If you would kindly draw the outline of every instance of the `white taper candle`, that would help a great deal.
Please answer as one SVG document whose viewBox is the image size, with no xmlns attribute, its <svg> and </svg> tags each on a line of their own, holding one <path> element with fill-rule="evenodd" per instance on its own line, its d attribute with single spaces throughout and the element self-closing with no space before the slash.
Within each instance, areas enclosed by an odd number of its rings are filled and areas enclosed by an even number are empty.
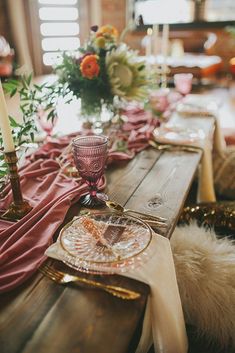
<svg viewBox="0 0 235 353">
<path fill-rule="evenodd" d="M 162 49 L 163 63 L 162 67 L 163 71 L 165 71 L 167 67 L 167 62 L 168 50 L 169 32 L 169 24 L 165 24 L 163 25 L 162 38 Z"/>
<path fill-rule="evenodd" d="M 0 127 L 2 135 L 3 142 L 4 152 L 11 152 L 15 150 L 15 148 L 14 144 L 11 130 L 10 123 L 8 116 L 7 108 L 5 99 L 1 82 L 1 79 L 0 81 Z"/>
<path fill-rule="evenodd" d="M 147 31 L 146 46 L 146 56 L 147 58 L 151 56 L 152 54 L 152 32 L 153 34 L 152 28 L 148 28 Z"/>
<path fill-rule="evenodd" d="M 168 48 L 169 32 L 169 24 L 165 24 L 163 25 L 162 38 L 162 55 L 165 57 L 167 57 L 168 52 Z"/>
<path fill-rule="evenodd" d="M 156 23 L 153 27 L 153 55 L 156 57 L 158 55 L 159 41 L 159 27 Z"/>
</svg>

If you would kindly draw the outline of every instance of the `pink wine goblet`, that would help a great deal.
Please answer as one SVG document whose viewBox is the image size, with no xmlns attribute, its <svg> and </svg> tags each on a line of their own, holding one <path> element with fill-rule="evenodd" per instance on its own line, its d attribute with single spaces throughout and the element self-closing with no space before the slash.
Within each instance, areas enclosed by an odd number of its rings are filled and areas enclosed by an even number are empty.
<svg viewBox="0 0 235 353">
<path fill-rule="evenodd" d="M 72 142 L 72 147 L 73 155 L 76 167 L 80 175 L 89 186 L 89 193 L 80 198 L 80 203 L 84 206 L 91 208 L 96 208 L 94 207 L 104 206 L 105 195 L 97 192 L 98 188 L 97 187 L 100 179 L 104 173 L 104 170 L 107 157 L 108 147 L 108 138 L 102 135 L 93 135 L 89 136 L 85 136 L 76 138 Z"/>
<path fill-rule="evenodd" d="M 190 73 L 180 73 L 174 75 L 174 82 L 176 90 L 183 95 L 186 95 L 190 93 L 192 88 L 193 75 Z"/>
</svg>

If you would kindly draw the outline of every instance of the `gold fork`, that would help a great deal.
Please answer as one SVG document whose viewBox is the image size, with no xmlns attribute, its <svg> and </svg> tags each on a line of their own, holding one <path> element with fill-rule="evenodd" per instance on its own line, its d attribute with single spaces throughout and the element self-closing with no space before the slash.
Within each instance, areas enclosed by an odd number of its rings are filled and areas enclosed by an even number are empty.
<svg viewBox="0 0 235 353">
<path fill-rule="evenodd" d="M 40 272 L 54 281 L 61 284 L 64 284 L 72 282 L 78 283 L 79 282 L 89 286 L 92 287 L 103 290 L 119 298 L 127 300 L 134 300 L 139 298 L 140 297 L 140 293 L 135 292 L 131 290 L 117 286 L 109 285 L 85 278 L 73 275 L 68 274 L 55 269 L 48 265 L 44 265 L 39 268 Z"/>
</svg>

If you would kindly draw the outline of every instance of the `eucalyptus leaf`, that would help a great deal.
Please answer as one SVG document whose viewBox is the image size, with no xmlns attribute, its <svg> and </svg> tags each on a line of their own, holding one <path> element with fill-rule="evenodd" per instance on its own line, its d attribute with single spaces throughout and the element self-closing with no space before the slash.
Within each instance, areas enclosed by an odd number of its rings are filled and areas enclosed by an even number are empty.
<svg viewBox="0 0 235 353">
<path fill-rule="evenodd" d="M 18 123 L 16 121 L 13 117 L 9 116 L 10 124 L 13 128 L 16 127 L 20 127 L 22 126 Z"/>
</svg>

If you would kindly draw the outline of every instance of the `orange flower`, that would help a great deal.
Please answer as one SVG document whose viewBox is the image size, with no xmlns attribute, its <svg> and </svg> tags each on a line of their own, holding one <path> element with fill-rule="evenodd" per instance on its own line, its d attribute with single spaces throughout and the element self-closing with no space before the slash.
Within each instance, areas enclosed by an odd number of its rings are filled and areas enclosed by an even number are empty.
<svg viewBox="0 0 235 353">
<path fill-rule="evenodd" d="M 117 30 L 114 26 L 110 25 L 105 25 L 101 27 L 100 27 L 96 35 L 96 36 L 100 36 L 101 35 L 105 37 L 114 37 L 112 38 L 117 39 L 118 35 L 118 31 Z"/>
<path fill-rule="evenodd" d="M 98 76 L 99 72 L 100 72 L 100 68 L 97 61 L 99 57 L 96 55 L 88 55 L 86 56 L 85 56 L 80 65 L 81 72 L 83 77 L 85 77 L 89 79 L 91 79 Z"/>
</svg>

